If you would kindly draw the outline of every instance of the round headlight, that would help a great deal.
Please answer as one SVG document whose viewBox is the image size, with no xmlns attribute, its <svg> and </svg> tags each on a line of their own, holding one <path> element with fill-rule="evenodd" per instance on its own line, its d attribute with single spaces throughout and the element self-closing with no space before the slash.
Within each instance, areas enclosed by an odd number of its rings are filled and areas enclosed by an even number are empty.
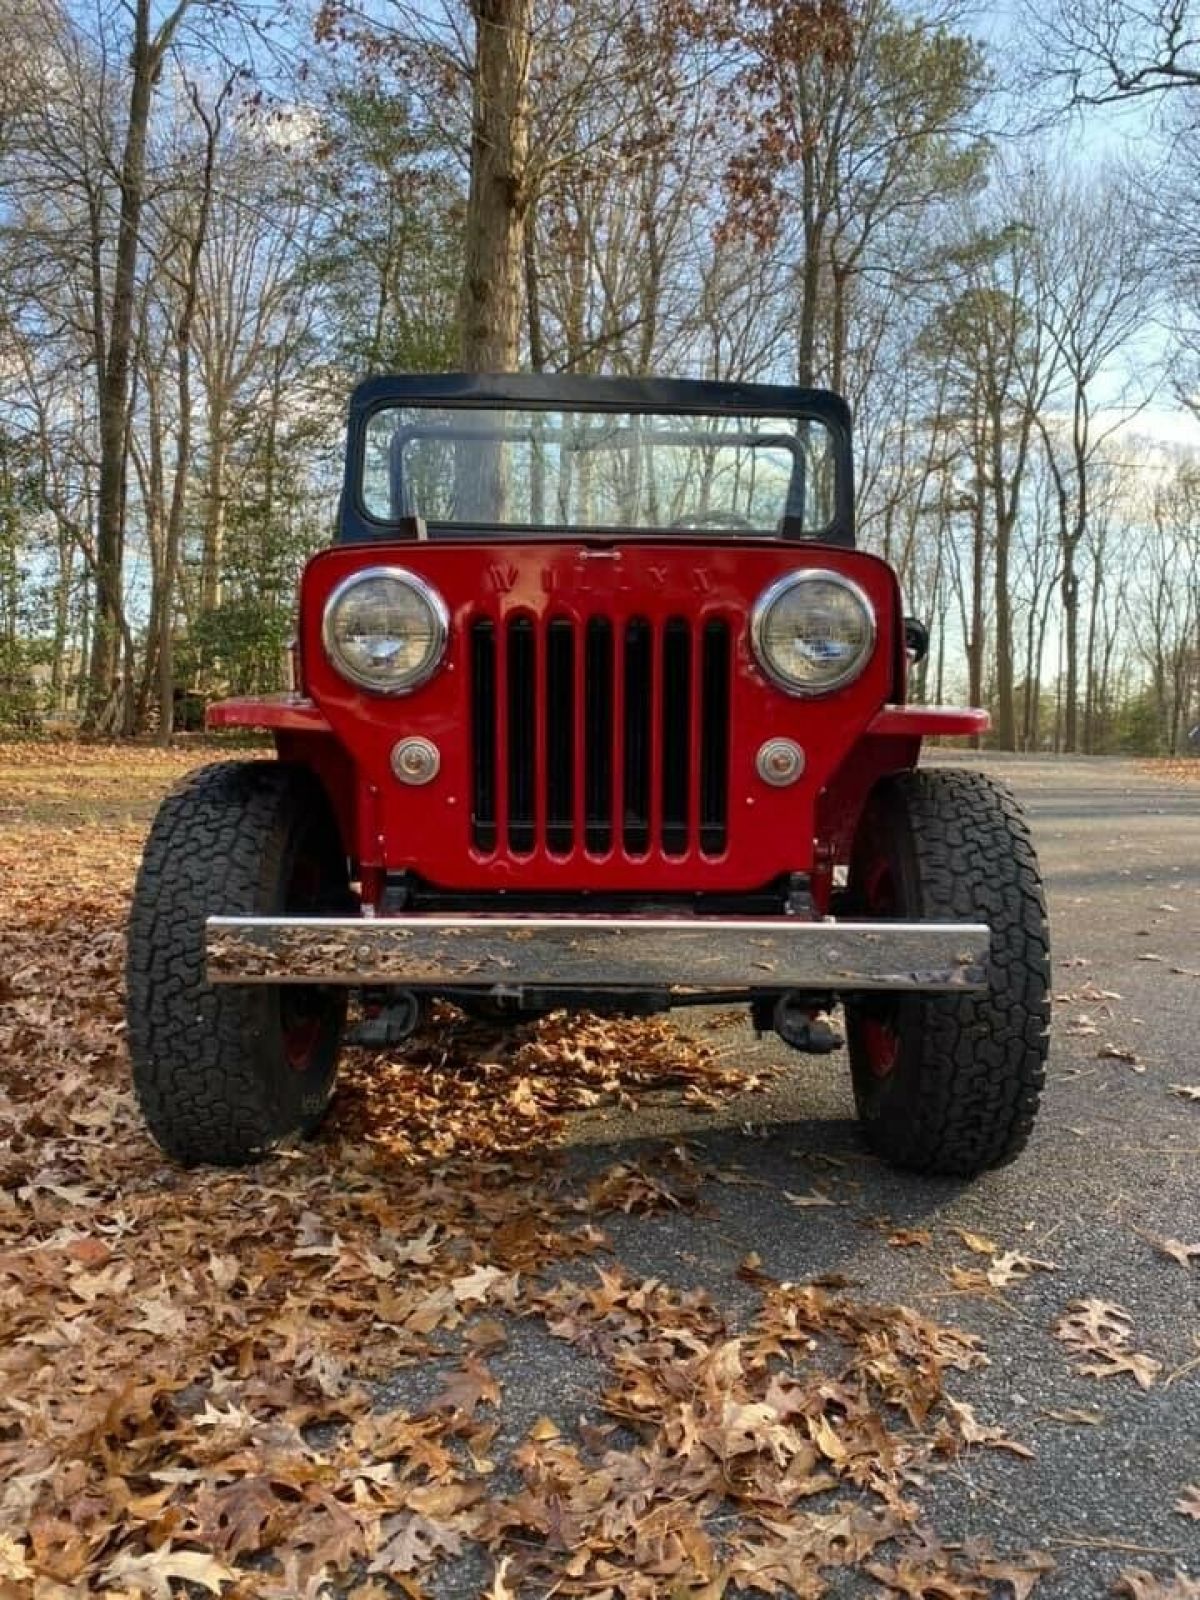
<svg viewBox="0 0 1200 1600">
<path fill-rule="evenodd" d="M 323 622 L 323 643 L 332 663 L 342 675 L 360 687 L 382 694 L 405 694 L 426 681 L 435 672 L 445 652 L 449 621 L 446 607 L 440 596 L 418 576 L 401 568 L 377 567 L 355 572 L 338 584 L 327 601 Z"/>
<path fill-rule="evenodd" d="M 822 695 L 846 685 L 860 674 L 870 657 L 875 639 L 875 615 L 869 599 L 857 585 L 833 571 L 814 570 L 789 574 L 768 588 L 756 603 L 751 620 L 751 640 L 756 657 L 765 672 L 783 689 L 795 695 Z"/>
</svg>

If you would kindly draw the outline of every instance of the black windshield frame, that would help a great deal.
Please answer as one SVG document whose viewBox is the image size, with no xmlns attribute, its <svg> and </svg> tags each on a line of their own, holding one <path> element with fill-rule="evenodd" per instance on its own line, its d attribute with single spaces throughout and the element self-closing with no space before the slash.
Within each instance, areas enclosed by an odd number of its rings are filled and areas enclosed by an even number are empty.
<svg viewBox="0 0 1200 1600">
<path fill-rule="evenodd" d="M 828 431 L 835 462 L 834 511 L 828 526 L 819 530 L 807 529 L 797 515 L 784 516 L 779 539 L 854 547 L 854 508 L 850 407 L 832 392 L 779 385 L 718 383 L 701 380 L 532 374 L 427 374 L 373 377 L 358 385 L 351 398 L 338 543 L 374 543 L 423 537 L 424 525 L 414 517 L 383 519 L 368 512 L 362 494 L 367 427 L 373 414 L 388 407 L 548 410 L 768 418 L 818 422 Z M 647 541 L 671 537 L 659 531 L 622 528 L 472 527 L 459 524 L 435 524 L 439 540 L 495 541 L 501 538 L 556 541 Z M 724 533 L 693 535 L 727 542 L 736 535 Z"/>
</svg>

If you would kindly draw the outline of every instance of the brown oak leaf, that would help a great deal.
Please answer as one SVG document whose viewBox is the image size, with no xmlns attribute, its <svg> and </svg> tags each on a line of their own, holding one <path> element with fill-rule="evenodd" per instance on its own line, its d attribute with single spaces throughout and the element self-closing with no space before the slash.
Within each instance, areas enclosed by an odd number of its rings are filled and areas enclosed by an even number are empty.
<svg viewBox="0 0 1200 1600">
<path fill-rule="evenodd" d="M 431 1402 L 428 1409 L 432 1411 L 445 1410 L 458 1413 L 467 1418 L 472 1418 L 479 1403 L 496 1404 L 500 1399 L 500 1387 L 487 1367 L 480 1359 L 472 1355 L 466 1358 L 461 1367 L 449 1375 L 440 1394 Z"/>
<path fill-rule="evenodd" d="M 1126 1600 L 1200 1600 L 1200 1580 L 1193 1579 L 1181 1571 L 1176 1571 L 1171 1577 L 1163 1579 L 1143 1569 L 1130 1568 L 1122 1571 L 1111 1593 Z"/>
<path fill-rule="evenodd" d="M 991 1256 L 997 1254 L 999 1250 L 998 1245 L 988 1237 L 960 1226 L 955 1226 L 952 1231 L 956 1233 L 966 1247 L 974 1253 Z"/>
<path fill-rule="evenodd" d="M 140 1593 L 149 1593 L 157 1600 L 171 1600 L 173 1580 L 197 1585 L 212 1594 L 219 1594 L 224 1585 L 235 1582 L 239 1576 L 236 1571 L 210 1555 L 200 1551 L 180 1550 L 165 1546 L 138 1555 L 128 1551 L 120 1552 L 104 1569 L 103 1575 L 108 1586 L 125 1585 Z"/>
<path fill-rule="evenodd" d="M 379 1574 L 410 1573 L 437 1560 L 443 1555 L 459 1555 L 462 1549 L 462 1534 L 451 1525 L 418 1514 L 406 1513 L 396 1517 L 385 1518 L 383 1523 L 384 1541 L 372 1558 L 369 1570 Z"/>
<path fill-rule="evenodd" d="M 1151 1241 L 1157 1251 L 1184 1266 L 1188 1265 L 1193 1259 L 1200 1259 L 1200 1244 L 1189 1244 L 1176 1239 L 1155 1237 Z"/>
</svg>

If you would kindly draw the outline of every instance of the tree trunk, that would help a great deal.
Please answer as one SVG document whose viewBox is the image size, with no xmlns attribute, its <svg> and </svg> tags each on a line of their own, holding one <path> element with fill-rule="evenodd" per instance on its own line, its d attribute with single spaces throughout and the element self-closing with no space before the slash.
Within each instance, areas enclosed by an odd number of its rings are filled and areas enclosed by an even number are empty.
<svg viewBox="0 0 1200 1600">
<path fill-rule="evenodd" d="M 153 36 L 150 0 L 132 0 L 133 32 L 130 50 L 130 96 L 120 175 L 120 203 L 105 356 L 97 376 L 99 463 L 95 575 L 95 609 L 84 726 L 92 728 L 110 721 L 119 693 L 125 692 L 125 719 L 132 717 L 132 660 L 124 662 L 123 687 L 118 684 L 121 638 L 127 634 L 123 600 L 124 523 L 129 401 L 135 294 L 145 180 L 147 138 L 154 91 L 164 56 L 190 1 L 181 0 Z"/>
<path fill-rule="evenodd" d="M 1064 540 L 1062 586 L 1065 657 L 1065 684 L 1063 691 L 1062 749 L 1067 753 L 1076 753 L 1078 744 L 1077 696 L 1078 692 L 1078 580 L 1075 564 L 1076 545 L 1073 537 L 1069 536 Z"/>
<path fill-rule="evenodd" d="M 1005 420 L 1001 394 L 994 392 L 989 401 L 988 418 L 990 429 L 991 468 L 995 527 L 994 585 L 995 611 L 995 741 L 1000 749 L 1015 749 L 1014 652 L 1009 566 L 1012 535 L 1017 509 L 1024 451 L 1019 448 L 1010 483 L 1006 486 L 1004 454 Z"/>
<path fill-rule="evenodd" d="M 529 117 L 529 82 L 534 0 L 473 0 L 476 31 L 471 150 L 460 307 L 462 364 L 467 371 L 514 371 L 520 351 L 520 315 L 524 222 L 528 199 Z"/>
<path fill-rule="evenodd" d="M 995 639 L 996 681 L 995 701 L 996 709 L 995 742 L 1002 750 L 1014 750 L 1016 742 L 1012 614 L 1009 584 L 1009 556 L 1012 526 L 1007 516 L 997 524 L 995 558 Z"/>
<path fill-rule="evenodd" d="M 202 548 L 199 610 L 202 615 L 215 611 L 221 603 L 221 582 L 224 553 L 225 519 L 225 469 L 227 446 L 224 393 L 221 381 L 211 394 L 208 419 L 209 451 L 207 491 Z"/>
<path fill-rule="evenodd" d="M 541 299 L 537 255 L 537 244 L 532 215 L 527 215 L 523 232 L 523 257 L 530 368 L 534 372 L 542 372 L 545 364 L 545 352 L 541 310 Z"/>
<path fill-rule="evenodd" d="M 1094 754 L 1096 749 L 1096 734 L 1098 711 L 1098 672 L 1097 651 L 1100 602 L 1103 584 L 1102 572 L 1103 550 L 1097 549 L 1093 554 L 1091 592 L 1089 598 L 1089 610 L 1086 646 L 1086 668 L 1083 741 L 1085 754 Z"/>
<path fill-rule="evenodd" d="M 801 298 L 797 350 L 797 384 L 802 387 L 812 387 L 816 381 L 816 337 L 820 283 L 820 227 L 806 229 L 805 256 L 801 274 Z"/>
<path fill-rule="evenodd" d="M 69 631 L 71 590 L 74 573 L 74 549 L 71 543 L 63 539 L 60 532 L 57 545 L 58 564 L 54 590 L 54 614 L 53 653 L 51 665 L 51 690 L 54 713 L 61 714 L 66 708 L 67 676 L 65 659 Z"/>
<path fill-rule="evenodd" d="M 205 128 L 205 149 L 203 177 L 195 226 L 188 247 L 182 302 L 176 327 L 178 428 L 174 476 L 162 562 L 162 599 L 158 616 L 158 692 L 160 710 L 158 744 L 167 747 L 174 730 L 174 600 L 183 530 L 187 480 L 190 468 L 192 419 L 190 378 L 193 322 L 198 298 L 200 266 L 211 207 L 220 105 L 211 119 L 201 110 L 198 95 L 192 90 L 193 105 Z"/>
<path fill-rule="evenodd" d="M 99 474 L 95 582 L 96 598 L 85 725 L 93 728 L 102 718 L 116 695 L 123 596 L 123 509 L 126 462 L 125 447 L 136 274 L 144 183 L 147 134 L 157 63 L 150 40 L 150 0 L 135 0 L 131 60 L 132 80 L 120 182 L 121 198 L 105 366 L 98 375 Z"/>
<path fill-rule="evenodd" d="M 977 482 L 978 490 L 972 512 L 971 635 L 967 643 L 968 673 L 968 703 L 973 706 L 981 705 L 984 697 L 983 680 L 983 668 L 985 644 L 984 571 L 986 542 L 985 535 L 985 517 L 982 493 L 983 484 L 981 474 Z"/>
</svg>

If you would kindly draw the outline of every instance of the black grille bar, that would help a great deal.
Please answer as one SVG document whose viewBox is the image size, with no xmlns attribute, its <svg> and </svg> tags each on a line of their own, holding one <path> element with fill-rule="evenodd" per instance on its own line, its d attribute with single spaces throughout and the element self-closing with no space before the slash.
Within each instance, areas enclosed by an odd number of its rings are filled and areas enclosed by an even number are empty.
<svg viewBox="0 0 1200 1600">
<path fill-rule="evenodd" d="M 546 763 L 546 836 L 548 849 L 554 853 L 568 853 L 573 843 L 574 745 L 574 626 L 565 618 L 550 621 L 546 635 L 545 690 Z"/>
<path fill-rule="evenodd" d="M 612 847 L 613 827 L 613 630 L 608 619 L 594 618 L 587 623 L 585 653 L 585 839 L 587 850 L 600 855 Z"/>
<path fill-rule="evenodd" d="M 687 852 L 689 823 L 689 794 L 692 784 L 689 766 L 691 657 L 691 629 L 683 618 L 671 618 L 664 626 L 662 641 L 661 729 L 660 733 L 662 808 L 661 843 L 664 855 L 681 856 Z"/>
<path fill-rule="evenodd" d="M 495 849 L 497 840 L 496 795 L 496 649 L 495 626 L 490 620 L 480 619 L 473 624 L 471 631 L 472 734 L 472 836 L 476 848 L 489 853 Z"/>
<path fill-rule="evenodd" d="M 729 746 L 730 736 L 730 632 L 727 622 L 713 620 L 706 624 L 703 633 L 702 658 L 699 840 L 701 852 L 707 855 L 719 855 L 726 849 L 728 829 Z"/>
<path fill-rule="evenodd" d="M 623 840 L 627 853 L 637 856 L 648 854 L 650 838 L 650 758 L 653 656 L 650 624 L 644 619 L 634 619 L 626 626 L 624 646 L 625 685 L 624 700 L 624 773 Z"/>
<path fill-rule="evenodd" d="M 532 853 L 535 843 L 535 787 L 537 728 L 536 657 L 537 650 L 533 621 L 528 617 L 517 617 L 508 624 L 508 749 L 506 753 L 508 766 L 508 840 L 510 849 L 517 854 Z"/>
</svg>

